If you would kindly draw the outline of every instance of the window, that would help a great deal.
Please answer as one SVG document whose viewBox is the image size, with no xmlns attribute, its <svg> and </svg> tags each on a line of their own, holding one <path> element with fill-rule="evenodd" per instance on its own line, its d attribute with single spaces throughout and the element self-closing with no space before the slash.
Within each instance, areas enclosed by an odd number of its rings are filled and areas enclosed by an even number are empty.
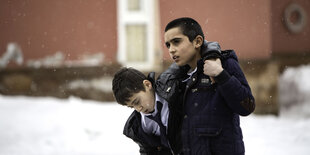
<svg viewBox="0 0 310 155">
<path fill-rule="evenodd" d="M 154 46 L 154 42 L 157 41 L 159 42 L 159 38 L 155 40 L 155 27 L 160 25 L 155 23 L 155 15 L 154 11 L 155 0 L 118 0 L 118 49 L 117 58 L 120 63 L 125 66 L 130 66 L 136 68 L 140 70 L 154 70 L 154 63 L 157 58 L 153 55 L 160 55 L 155 53 L 160 50 L 156 50 Z"/>
<path fill-rule="evenodd" d="M 147 40 L 146 31 L 146 26 L 141 24 L 141 25 L 136 24 L 134 25 L 126 25 L 126 50 L 128 53 L 127 58 L 128 62 L 143 62 L 147 61 L 147 48 L 146 43 L 145 41 Z"/>
<path fill-rule="evenodd" d="M 127 7 L 129 11 L 136 11 L 141 10 L 141 4 L 140 6 L 141 2 L 140 1 L 142 0 L 128 0 L 128 4 Z"/>
</svg>

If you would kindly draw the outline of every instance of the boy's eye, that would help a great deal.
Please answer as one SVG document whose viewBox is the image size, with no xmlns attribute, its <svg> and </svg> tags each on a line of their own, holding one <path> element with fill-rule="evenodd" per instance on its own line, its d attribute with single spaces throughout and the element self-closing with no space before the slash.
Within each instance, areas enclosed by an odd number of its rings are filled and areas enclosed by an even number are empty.
<svg viewBox="0 0 310 155">
<path fill-rule="evenodd" d="M 170 44 L 168 43 L 166 43 L 166 47 L 169 48 L 170 46 Z"/>
<path fill-rule="evenodd" d="M 137 101 L 133 103 L 134 106 L 139 105 L 139 101 Z"/>
<path fill-rule="evenodd" d="M 179 39 L 175 39 L 174 41 L 173 39 L 173 44 L 178 45 L 176 44 L 180 43 L 180 40 Z"/>
<path fill-rule="evenodd" d="M 173 46 L 178 46 L 181 42 L 181 40 L 179 39 L 175 39 L 171 41 L 171 44 L 175 45 Z"/>
<path fill-rule="evenodd" d="M 135 99 L 132 103 L 132 106 L 136 106 L 139 105 L 140 101 L 139 99 Z"/>
</svg>

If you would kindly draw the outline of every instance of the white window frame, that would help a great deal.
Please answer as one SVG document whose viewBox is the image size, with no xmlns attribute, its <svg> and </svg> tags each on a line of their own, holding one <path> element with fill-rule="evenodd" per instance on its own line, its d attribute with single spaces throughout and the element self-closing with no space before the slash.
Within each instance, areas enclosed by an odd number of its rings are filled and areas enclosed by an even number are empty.
<svg viewBox="0 0 310 155">
<path fill-rule="evenodd" d="M 155 25 L 154 18 L 154 0 L 140 0 L 140 4 L 141 10 L 139 11 L 128 11 L 127 8 L 127 4 L 128 0 L 118 0 L 117 6 L 118 14 L 118 47 L 117 58 L 118 62 L 125 66 L 129 66 L 143 71 L 150 70 L 154 67 L 154 23 Z M 129 24 L 142 24 L 146 26 L 146 35 L 147 33 L 146 40 L 147 38 L 146 45 L 146 60 L 143 62 L 130 62 L 127 60 L 126 43 L 126 25 L 128 25 Z"/>
</svg>

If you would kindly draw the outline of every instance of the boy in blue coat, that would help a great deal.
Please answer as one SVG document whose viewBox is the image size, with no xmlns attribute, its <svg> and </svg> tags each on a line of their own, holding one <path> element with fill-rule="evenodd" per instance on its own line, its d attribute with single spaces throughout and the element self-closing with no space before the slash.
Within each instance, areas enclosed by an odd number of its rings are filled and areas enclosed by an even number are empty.
<svg viewBox="0 0 310 155">
<path fill-rule="evenodd" d="M 204 36 L 200 26 L 193 18 L 180 18 L 174 20 L 166 25 L 164 37 L 165 43 L 169 51 L 170 57 L 176 62 L 167 71 L 161 74 L 155 84 L 160 95 L 166 97 L 168 102 L 173 101 L 169 99 L 173 96 L 178 96 L 182 98 L 180 104 L 184 112 L 182 130 L 183 153 L 186 155 L 244 155 L 245 150 L 240 126 L 239 115 L 246 116 L 252 113 L 255 108 L 254 98 L 246 79 L 238 63 L 237 57 L 233 50 L 223 51 L 220 53 L 209 53 L 206 57 L 201 53 Z"/>
</svg>

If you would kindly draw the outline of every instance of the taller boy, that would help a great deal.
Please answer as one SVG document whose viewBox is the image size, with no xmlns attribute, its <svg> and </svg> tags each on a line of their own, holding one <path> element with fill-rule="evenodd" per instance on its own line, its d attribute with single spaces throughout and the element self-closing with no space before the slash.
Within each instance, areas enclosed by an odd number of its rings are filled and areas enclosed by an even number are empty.
<svg viewBox="0 0 310 155">
<path fill-rule="evenodd" d="M 157 89 L 162 89 L 160 96 L 175 96 L 168 93 L 178 92 L 174 90 L 185 90 L 183 98 L 183 102 L 184 116 L 182 130 L 183 151 L 185 155 L 243 155 L 245 151 L 242 134 L 240 126 L 239 115 L 246 116 L 253 112 L 255 107 L 254 99 L 246 79 L 238 63 L 237 56 L 232 50 L 220 53 L 208 54 L 206 58 L 200 53 L 204 40 L 204 34 L 199 24 L 193 18 L 181 18 L 173 20 L 166 25 L 164 37 L 165 43 L 169 51 L 170 56 L 180 68 L 174 69 L 169 69 L 160 76 L 156 82 Z M 183 78 L 182 82 L 177 78 L 173 78 L 178 74 L 183 75 L 185 70 L 189 76 Z"/>
</svg>

